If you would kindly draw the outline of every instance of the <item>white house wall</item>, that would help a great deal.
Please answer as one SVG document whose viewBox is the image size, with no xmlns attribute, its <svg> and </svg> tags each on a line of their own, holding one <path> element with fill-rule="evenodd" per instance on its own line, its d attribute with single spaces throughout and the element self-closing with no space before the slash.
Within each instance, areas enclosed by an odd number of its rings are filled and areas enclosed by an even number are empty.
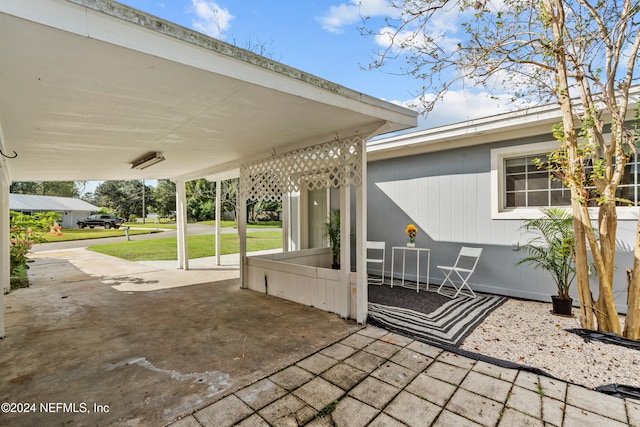
<svg viewBox="0 0 640 427">
<path fill-rule="evenodd" d="M 417 247 L 431 248 L 430 283 L 439 285 L 444 277 L 436 265 L 453 265 L 461 246 L 483 247 L 483 252 L 476 271 L 471 280 L 472 287 L 479 291 L 548 302 L 556 287 L 548 273 L 526 266 L 515 266 L 524 254 L 512 248 L 514 242 L 525 243 L 528 239 L 520 228 L 523 221 L 516 219 L 493 219 L 491 205 L 491 149 L 514 145 L 548 141 L 551 135 L 504 143 L 490 144 L 377 161 L 368 163 L 368 240 L 386 241 L 386 272 L 390 271 L 392 246 L 405 246 L 408 238 L 404 231 L 408 223 L 414 223 L 419 229 L 416 240 Z M 620 250 L 617 256 L 614 290 L 619 310 L 626 313 L 626 280 L 625 269 L 632 267 L 633 257 L 632 250 L 636 227 L 636 220 L 620 220 L 618 230 L 619 243 L 628 248 Z M 407 255 L 406 278 L 415 279 L 415 261 Z M 572 295 L 577 302 L 577 287 L 573 286 Z M 593 281 L 593 294 L 597 297 L 597 287 Z M 399 274 L 398 261 L 396 261 L 395 276 Z"/>
<path fill-rule="evenodd" d="M 78 228 L 77 221 L 88 217 L 91 213 L 91 211 L 71 211 L 63 214 L 63 222 L 61 225 L 65 228 Z"/>
</svg>

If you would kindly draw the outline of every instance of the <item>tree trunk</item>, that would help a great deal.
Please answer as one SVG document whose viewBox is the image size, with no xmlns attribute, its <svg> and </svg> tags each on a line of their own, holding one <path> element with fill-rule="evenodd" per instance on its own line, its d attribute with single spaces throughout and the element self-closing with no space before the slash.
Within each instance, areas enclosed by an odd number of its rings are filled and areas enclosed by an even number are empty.
<svg viewBox="0 0 640 427">
<path fill-rule="evenodd" d="M 617 220 L 615 202 L 607 203 L 599 206 L 599 244 L 601 263 L 597 264 L 598 268 L 599 282 L 599 295 L 596 304 L 596 316 L 598 320 L 598 330 L 620 334 L 622 333 L 619 317 L 616 306 L 613 291 L 614 265 L 615 259 L 615 243 Z M 592 253 L 598 248 L 592 247 Z"/>
<path fill-rule="evenodd" d="M 601 206 L 599 214 L 599 233 L 604 233 L 602 244 L 597 239 L 588 212 L 588 194 L 583 185 L 585 171 L 578 167 L 582 165 L 578 150 L 578 139 L 569 89 L 569 74 L 565 42 L 565 21 L 564 2 L 557 0 L 543 0 L 544 13 L 549 19 L 549 25 L 553 35 L 553 54 L 555 58 L 557 91 L 558 101 L 562 114 L 565 147 L 567 154 L 568 173 L 571 189 L 576 247 L 575 261 L 576 265 L 576 275 L 580 297 L 581 311 L 581 323 L 584 328 L 593 329 L 593 310 L 595 310 L 599 330 L 620 333 L 620 324 L 613 296 L 613 261 L 615 257 L 615 199 L 612 197 L 610 204 Z M 589 284 L 586 239 L 588 241 L 598 274 L 600 295 L 594 306 Z M 579 85 L 583 102 L 589 101 L 584 88 Z M 615 193 L 615 187 L 606 189 Z M 584 105 L 585 110 L 591 105 Z"/>
<path fill-rule="evenodd" d="M 599 279 L 600 287 L 599 286 L 600 295 L 595 304 L 596 309 L 597 327 L 597 331 L 608 332 L 612 332 L 620 335 L 622 334 L 620 322 L 612 292 L 612 283 L 605 279 L 601 278 Z"/>
<path fill-rule="evenodd" d="M 556 76 L 558 103 L 562 113 L 564 140 L 569 166 L 569 176 L 575 178 L 576 174 L 577 149 L 578 145 L 574 116 L 571 101 L 568 80 L 568 72 L 564 40 L 565 16 L 562 2 L 558 0 L 543 0 L 542 4 L 546 15 L 550 19 L 549 24 L 553 33 L 554 48 L 553 53 L 556 65 Z M 595 325 L 593 313 L 594 306 L 589 283 L 586 239 L 585 238 L 586 229 L 590 226 L 588 215 L 584 220 L 583 218 L 581 201 L 584 197 L 573 178 L 570 183 L 574 232 L 576 247 L 575 259 L 576 265 L 576 278 L 580 296 L 581 322 L 582 328 L 593 329 Z"/>
<path fill-rule="evenodd" d="M 621 332 L 620 324 L 612 290 L 613 276 L 613 269 L 607 263 L 613 261 L 614 257 L 609 251 L 611 251 L 611 245 L 606 243 L 612 238 L 608 233 L 612 228 L 609 222 L 614 218 L 607 209 L 611 209 L 604 206 L 600 206 L 599 224 L 601 225 L 600 230 L 605 235 L 598 239 L 589 218 L 589 212 L 586 205 L 581 204 L 581 216 L 586 238 L 589 244 L 594 261 L 599 283 L 599 295 L 594 305 L 597 322 L 597 329 L 600 331 L 612 332 L 620 334 Z M 615 252 L 615 245 L 613 249 Z"/>
<path fill-rule="evenodd" d="M 595 305 L 590 287 L 589 273 L 589 267 L 587 257 L 587 248 L 584 225 L 582 221 L 582 207 L 573 195 L 571 207 L 572 206 L 575 243 L 576 249 L 575 257 L 576 269 L 576 278 L 579 295 L 580 309 L 580 323 L 582 328 L 594 330 L 596 326 L 594 314 Z M 572 195 L 574 191 L 572 187 Z"/>
<path fill-rule="evenodd" d="M 640 220 L 639 218 L 634 253 L 634 260 L 632 278 L 629 286 L 629 290 L 627 308 L 627 313 L 624 332 L 624 337 L 634 340 L 640 340 Z"/>
</svg>

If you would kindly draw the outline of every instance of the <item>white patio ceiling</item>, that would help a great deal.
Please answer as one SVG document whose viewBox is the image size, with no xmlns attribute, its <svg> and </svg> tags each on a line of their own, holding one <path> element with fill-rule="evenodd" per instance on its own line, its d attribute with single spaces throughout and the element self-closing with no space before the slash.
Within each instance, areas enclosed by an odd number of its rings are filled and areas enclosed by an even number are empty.
<svg viewBox="0 0 640 427">
<path fill-rule="evenodd" d="M 0 166 L 9 181 L 147 179 L 156 178 L 191 179 L 227 172 L 237 168 L 243 162 L 330 140 L 359 134 L 362 138 L 416 126 L 416 114 L 399 106 L 367 96 L 116 3 L 103 0 L 31 0 L 0 3 L 0 148 L 6 154 L 18 153 L 15 159 L 0 158 Z M 143 171 L 131 169 L 131 162 L 148 152 L 162 152 L 166 160 Z"/>
</svg>

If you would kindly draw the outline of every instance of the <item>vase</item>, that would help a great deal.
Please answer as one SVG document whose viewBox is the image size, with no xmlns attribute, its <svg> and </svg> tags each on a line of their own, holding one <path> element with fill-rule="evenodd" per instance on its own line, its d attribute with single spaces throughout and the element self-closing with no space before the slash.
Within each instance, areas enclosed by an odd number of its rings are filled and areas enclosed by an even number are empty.
<svg viewBox="0 0 640 427">
<path fill-rule="evenodd" d="M 405 245 L 409 248 L 413 248 L 415 247 L 415 243 L 410 242 Z"/>
<path fill-rule="evenodd" d="M 552 313 L 563 316 L 572 316 L 572 298 L 566 299 L 560 298 L 556 296 L 552 296 Z"/>
</svg>

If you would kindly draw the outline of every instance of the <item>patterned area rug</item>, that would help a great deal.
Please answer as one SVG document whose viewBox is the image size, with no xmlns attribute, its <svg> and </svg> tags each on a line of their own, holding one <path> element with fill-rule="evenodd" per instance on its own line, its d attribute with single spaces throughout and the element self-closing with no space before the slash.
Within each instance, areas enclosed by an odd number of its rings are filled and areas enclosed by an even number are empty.
<svg viewBox="0 0 640 427">
<path fill-rule="evenodd" d="M 397 287 L 391 288 L 387 285 L 379 286 L 369 285 L 369 322 L 400 333 L 423 340 L 457 347 L 491 312 L 505 301 L 505 297 L 477 293 L 477 298 L 460 297 L 453 299 L 437 294 L 434 290 L 417 292 L 414 290 Z"/>
</svg>

